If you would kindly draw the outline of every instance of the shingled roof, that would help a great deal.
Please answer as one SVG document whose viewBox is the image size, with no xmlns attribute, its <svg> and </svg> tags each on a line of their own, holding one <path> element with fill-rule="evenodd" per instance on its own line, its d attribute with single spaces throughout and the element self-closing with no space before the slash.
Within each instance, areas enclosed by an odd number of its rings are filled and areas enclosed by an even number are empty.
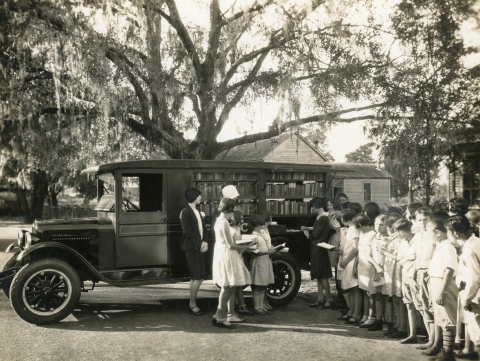
<svg viewBox="0 0 480 361">
<path fill-rule="evenodd" d="M 376 165 L 371 163 L 346 163 L 328 162 L 324 164 L 331 165 L 331 169 L 333 174 L 335 174 L 335 178 L 339 179 L 348 178 L 350 179 L 355 178 L 393 178 L 386 170 L 376 168 Z"/>
<path fill-rule="evenodd" d="M 274 137 L 258 141 L 254 143 L 249 143 L 237 146 L 226 150 L 218 154 L 215 158 L 215 160 L 245 161 L 264 161 L 265 157 L 268 155 L 277 147 L 282 143 L 291 137 L 298 136 L 299 139 L 305 143 L 325 161 L 327 160 L 325 156 L 309 142 L 303 137 L 295 132 L 286 132 Z"/>
</svg>

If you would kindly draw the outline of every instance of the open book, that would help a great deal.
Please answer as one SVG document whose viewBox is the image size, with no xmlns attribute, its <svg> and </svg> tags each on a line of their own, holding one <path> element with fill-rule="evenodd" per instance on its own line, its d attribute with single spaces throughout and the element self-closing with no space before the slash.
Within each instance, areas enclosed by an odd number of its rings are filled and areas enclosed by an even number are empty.
<svg viewBox="0 0 480 361">
<path fill-rule="evenodd" d="M 335 246 L 325 243 L 318 243 L 317 246 L 324 248 L 328 250 L 335 248 Z"/>
<path fill-rule="evenodd" d="M 278 251 L 282 249 L 286 246 L 286 243 L 285 243 L 278 245 L 273 248 Z"/>
<path fill-rule="evenodd" d="M 242 239 L 240 240 L 236 240 L 235 244 L 243 244 L 250 243 L 256 241 L 257 241 L 257 236 L 253 235 L 242 235 Z"/>
</svg>

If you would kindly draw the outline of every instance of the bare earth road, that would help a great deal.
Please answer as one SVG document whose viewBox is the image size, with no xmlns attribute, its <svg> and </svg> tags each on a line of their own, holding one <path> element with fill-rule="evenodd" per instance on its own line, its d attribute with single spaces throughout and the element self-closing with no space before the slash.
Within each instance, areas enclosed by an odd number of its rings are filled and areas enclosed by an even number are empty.
<svg viewBox="0 0 480 361">
<path fill-rule="evenodd" d="M 184 283 L 120 289 L 101 284 L 97 286 L 93 292 L 83 293 L 79 304 L 72 315 L 58 324 L 43 326 L 31 325 L 18 318 L 11 307 L 8 299 L 0 291 L 0 360 L 47 360 L 51 361 L 130 360 L 259 360 L 329 360 L 430 360 L 420 355 L 413 345 L 401 345 L 395 340 L 385 338 L 381 332 L 371 332 L 336 321 L 338 311 L 313 309 L 307 305 L 314 295 L 315 283 L 309 280 L 308 273 L 304 273 L 301 291 L 295 300 L 288 305 L 278 309 L 270 315 L 249 317 L 246 323 L 240 325 L 234 330 L 224 330 L 212 326 L 211 319 L 217 305 L 218 289 L 209 282 L 205 282 L 199 295 L 199 305 L 207 314 L 199 318 L 187 314 L 188 296 L 188 284 Z M 0 254 L 0 265 L 4 262 L 6 254 Z M 247 291 L 247 304 L 251 307 L 251 297 Z M 8 232 L 2 232 L 5 239 Z"/>
</svg>

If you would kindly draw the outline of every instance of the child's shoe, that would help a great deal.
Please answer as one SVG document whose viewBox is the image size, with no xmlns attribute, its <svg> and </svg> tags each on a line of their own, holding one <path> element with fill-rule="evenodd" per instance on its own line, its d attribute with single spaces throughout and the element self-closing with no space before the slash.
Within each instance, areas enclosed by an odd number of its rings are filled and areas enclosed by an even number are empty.
<svg viewBox="0 0 480 361">
<path fill-rule="evenodd" d="M 393 338 L 403 338 L 401 339 L 408 337 L 408 332 L 406 331 L 401 331 L 396 328 L 391 334 L 386 337 Z"/>
<path fill-rule="evenodd" d="M 387 325 L 388 329 L 384 334 L 384 336 L 388 336 L 387 337 L 392 334 L 395 328 L 394 329 L 394 325 L 393 322 L 388 322 Z"/>
<path fill-rule="evenodd" d="M 264 309 L 269 311 L 273 311 L 276 309 L 267 303 L 264 303 L 263 308 Z"/>
<path fill-rule="evenodd" d="M 243 315 L 255 315 L 255 313 L 247 309 L 245 305 L 243 306 L 238 306 L 237 313 Z"/>
<path fill-rule="evenodd" d="M 246 320 L 233 313 L 231 314 L 227 314 L 227 321 L 231 323 L 242 323 Z"/>
<path fill-rule="evenodd" d="M 365 322 L 360 324 L 359 327 L 360 328 L 369 328 L 371 326 L 376 322 L 375 318 L 372 318 L 368 317 L 368 318 Z"/>
<path fill-rule="evenodd" d="M 361 320 L 358 318 L 352 317 L 343 323 L 352 325 L 359 324 L 357 323 Z"/>
<path fill-rule="evenodd" d="M 439 357 L 434 360 L 439 361 L 455 361 L 455 357 L 453 351 L 454 350 L 447 351 L 443 350 L 443 354 Z"/>
<path fill-rule="evenodd" d="M 267 313 L 265 312 L 266 311 L 260 308 L 259 308 L 254 310 L 255 314 L 260 315 L 267 315 Z"/>
<path fill-rule="evenodd" d="M 382 331 L 383 329 L 383 321 L 381 318 L 380 320 L 376 320 L 368 329 L 368 331 Z"/>
</svg>

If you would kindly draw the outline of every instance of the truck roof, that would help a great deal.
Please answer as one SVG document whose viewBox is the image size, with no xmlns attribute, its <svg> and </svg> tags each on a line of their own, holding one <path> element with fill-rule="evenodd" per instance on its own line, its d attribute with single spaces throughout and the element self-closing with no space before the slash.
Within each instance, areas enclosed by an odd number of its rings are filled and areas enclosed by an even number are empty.
<svg viewBox="0 0 480 361">
<path fill-rule="evenodd" d="M 166 160 L 150 160 L 128 161 L 103 164 L 98 166 L 90 167 L 82 171 L 82 173 L 92 173 L 101 174 L 110 172 L 117 169 L 183 169 L 187 168 L 192 169 L 218 168 L 223 169 L 263 169 L 282 170 L 286 171 L 293 170 L 302 170 L 316 172 L 332 172 L 330 164 L 297 164 L 273 162 L 256 162 L 250 161 L 240 162 L 209 160 L 202 160 L 186 159 L 184 160 L 172 159 Z"/>
</svg>

